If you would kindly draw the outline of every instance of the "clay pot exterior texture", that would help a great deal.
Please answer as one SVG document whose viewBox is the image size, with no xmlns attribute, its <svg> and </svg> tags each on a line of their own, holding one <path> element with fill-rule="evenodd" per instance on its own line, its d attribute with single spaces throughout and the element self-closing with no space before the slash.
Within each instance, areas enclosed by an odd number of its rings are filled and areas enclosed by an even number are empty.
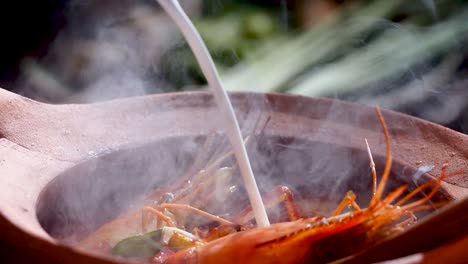
<svg viewBox="0 0 468 264">
<path fill-rule="evenodd" d="M 172 137 L 196 135 L 205 135 L 214 130 L 220 131 L 216 106 L 210 94 L 206 92 L 187 92 L 145 96 L 91 104 L 50 105 L 31 100 L 4 90 L 0 90 L 0 221 L 2 239 L 29 253 L 39 263 L 112 263 L 110 259 L 98 258 L 65 246 L 52 238 L 43 230 L 36 217 L 36 202 L 43 188 L 61 172 L 95 156 L 130 146 Z M 367 138 L 373 147 L 374 155 L 385 155 L 385 146 L 382 130 L 372 107 L 334 100 L 277 94 L 233 93 L 231 97 L 242 127 L 261 122 L 266 125 L 262 129 L 265 134 L 308 139 L 364 150 L 363 138 Z M 450 160 L 450 170 L 468 170 L 468 136 L 432 123 L 392 111 L 383 111 L 391 136 L 394 160 L 413 168 L 421 163 L 437 165 L 428 175 L 436 177 L 444 160 Z M 468 196 L 468 173 L 454 177 L 443 183 L 443 192 L 451 199 L 461 199 Z"/>
</svg>

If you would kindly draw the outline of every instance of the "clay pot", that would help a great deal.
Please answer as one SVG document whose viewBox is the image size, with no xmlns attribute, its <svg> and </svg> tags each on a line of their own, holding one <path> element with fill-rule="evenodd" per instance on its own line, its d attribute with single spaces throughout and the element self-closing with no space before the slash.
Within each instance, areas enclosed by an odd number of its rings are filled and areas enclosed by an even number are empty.
<svg viewBox="0 0 468 264">
<path fill-rule="evenodd" d="M 111 259 L 97 257 L 67 246 L 51 236 L 41 225 L 53 218 L 55 208 L 60 205 L 60 196 L 54 197 L 61 189 L 74 190 L 74 184 L 83 192 L 87 192 L 78 180 L 110 160 L 131 160 L 134 152 L 146 152 L 154 146 L 176 147 L 185 138 L 203 137 L 215 130 L 220 131 L 217 110 L 212 97 L 207 92 L 189 92 L 147 96 L 83 105 L 50 105 L 37 102 L 0 89 L 0 219 L 2 238 L 8 245 L 13 245 L 23 253 L 15 257 L 47 263 L 112 263 Z M 333 100 L 274 94 L 234 93 L 231 97 L 244 131 L 262 137 L 279 139 L 283 145 L 298 142 L 313 142 L 311 146 L 320 146 L 326 149 L 346 149 L 350 157 L 355 156 L 366 164 L 366 155 L 363 139 L 368 139 L 380 169 L 385 156 L 385 148 L 382 130 L 373 109 L 366 106 Z M 464 135 L 435 124 L 409 116 L 389 111 L 383 111 L 391 135 L 395 172 L 402 178 L 413 174 L 419 164 L 433 164 L 436 168 L 424 175 L 425 179 L 437 176 L 444 161 L 449 159 L 450 171 L 468 168 L 468 137 Z M 460 200 L 468 195 L 468 173 L 448 179 L 444 182 L 438 199 Z M 110 172 L 109 177 L 120 177 Z"/>
</svg>

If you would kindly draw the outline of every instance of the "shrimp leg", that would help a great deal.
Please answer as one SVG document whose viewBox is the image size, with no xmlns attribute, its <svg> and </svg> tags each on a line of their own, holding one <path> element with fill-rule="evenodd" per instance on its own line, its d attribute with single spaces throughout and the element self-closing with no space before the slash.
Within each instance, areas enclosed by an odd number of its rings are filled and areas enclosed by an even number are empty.
<svg viewBox="0 0 468 264">
<path fill-rule="evenodd" d="M 272 192 L 267 193 L 264 199 L 265 207 L 268 209 L 272 208 L 277 205 L 284 202 L 288 215 L 289 221 L 293 221 L 302 218 L 300 211 L 296 205 L 293 193 L 290 188 L 286 186 L 281 185 L 274 188 Z M 253 213 L 251 207 L 249 206 L 240 213 L 234 220 L 234 222 L 243 225 L 253 219 Z"/>
</svg>

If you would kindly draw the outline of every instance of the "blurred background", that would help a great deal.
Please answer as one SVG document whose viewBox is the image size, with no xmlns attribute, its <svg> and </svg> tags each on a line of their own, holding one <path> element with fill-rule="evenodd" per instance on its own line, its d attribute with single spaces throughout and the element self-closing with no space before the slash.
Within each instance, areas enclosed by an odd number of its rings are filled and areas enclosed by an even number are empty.
<svg viewBox="0 0 468 264">
<path fill-rule="evenodd" d="M 468 1 L 460 0 L 197 0 L 181 0 L 183 6 L 195 23 L 215 60 L 228 89 L 234 91 L 277 92 L 335 98 L 374 105 L 403 112 L 435 122 L 468 134 Z M 3 1 L 0 5 L 1 16 L 0 87 L 34 99 L 50 103 L 86 103 L 124 97 L 174 91 L 205 89 L 206 83 L 194 58 L 179 32 L 154 0 L 42 0 L 26 4 L 22 1 Z"/>
</svg>

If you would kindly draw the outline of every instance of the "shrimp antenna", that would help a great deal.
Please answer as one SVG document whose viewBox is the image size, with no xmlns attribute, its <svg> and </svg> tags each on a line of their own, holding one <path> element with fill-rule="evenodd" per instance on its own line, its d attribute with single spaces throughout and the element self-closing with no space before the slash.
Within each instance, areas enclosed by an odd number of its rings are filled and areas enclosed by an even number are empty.
<svg viewBox="0 0 468 264">
<path fill-rule="evenodd" d="M 386 149 L 386 160 L 384 169 L 381 180 L 377 188 L 375 195 L 373 195 L 371 202 L 369 206 L 369 207 L 373 206 L 378 202 L 379 202 L 383 192 L 385 186 L 387 181 L 390 174 L 392 163 L 392 156 L 390 138 L 387 126 L 384 119 L 379 107 L 375 105 L 375 111 L 376 113 L 383 130 L 385 139 Z"/>
<path fill-rule="evenodd" d="M 377 179 L 375 165 L 372 155 L 370 147 L 368 143 L 367 138 L 365 138 L 365 140 L 367 151 L 369 156 L 371 172 L 372 172 L 372 184 L 373 186 L 372 191 L 372 195 L 375 196 L 376 194 L 377 183 Z"/>
</svg>

